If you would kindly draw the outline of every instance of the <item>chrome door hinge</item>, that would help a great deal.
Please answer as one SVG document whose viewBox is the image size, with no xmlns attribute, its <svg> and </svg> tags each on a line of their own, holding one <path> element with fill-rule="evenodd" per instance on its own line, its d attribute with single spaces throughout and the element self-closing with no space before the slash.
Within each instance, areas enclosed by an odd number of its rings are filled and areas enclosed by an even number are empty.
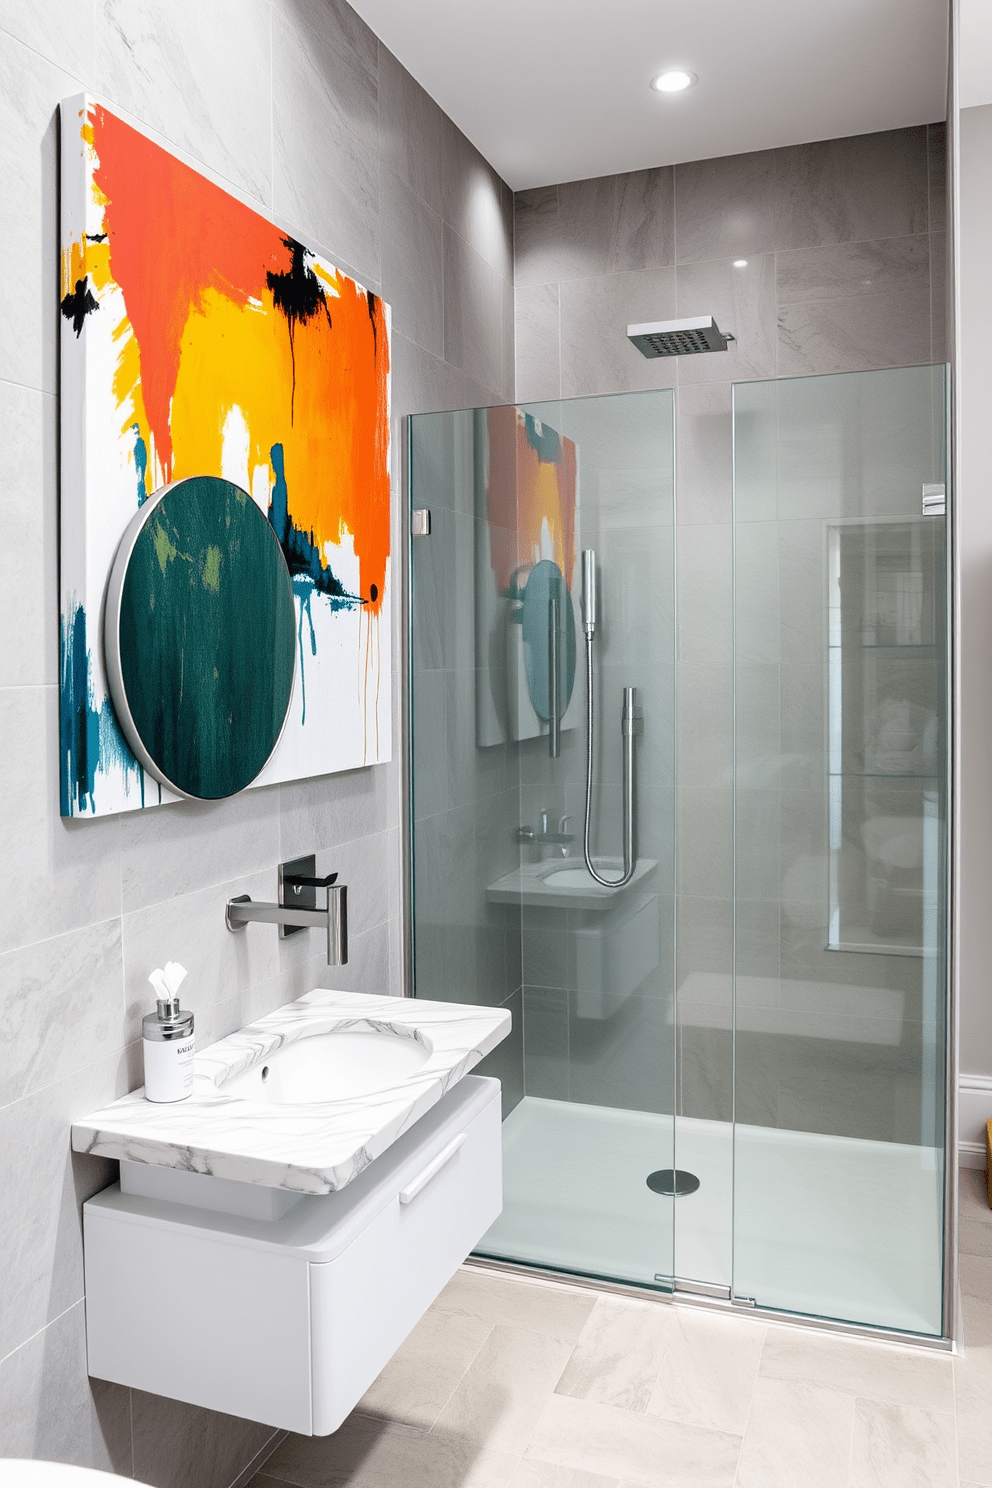
<svg viewBox="0 0 992 1488">
<path fill-rule="evenodd" d="M 413 537 L 422 537 L 429 536 L 431 532 L 431 513 L 429 509 L 413 509 L 411 513 L 411 532 Z"/>
<path fill-rule="evenodd" d="M 733 1306 L 752 1308 L 756 1307 L 756 1299 L 751 1297 L 732 1295 L 731 1302 Z"/>
<path fill-rule="evenodd" d="M 922 488 L 922 515 L 927 516 L 945 515 L 946 510 L 946 489 L 944 484 L 924 484 Z"/>
</svg>

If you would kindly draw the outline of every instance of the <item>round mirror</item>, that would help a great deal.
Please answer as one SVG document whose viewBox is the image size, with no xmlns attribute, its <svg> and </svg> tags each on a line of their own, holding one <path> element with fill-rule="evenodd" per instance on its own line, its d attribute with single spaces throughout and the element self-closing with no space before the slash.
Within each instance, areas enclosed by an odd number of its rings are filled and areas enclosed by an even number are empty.
<svg viewBox="0 0 992 1488">
<path fill-rule="evenodd" d="M 576 660 L 576 640 L 575 623 L 571 597 L 561 571 L 554 561 L 542 560 L 531 570 L 524 590 L 521 615 L 527 683 L 532 704 L 542 721 L 561 720 L 569 704 L 573 690 Z"/>
<path fill-rule="evenodd" d="M 286 720 L 293 689 L 296 657 L 296 620 L 291 580 L 282 550 L 269 521 L 245 490 L 223 479 L 199 475 L 162 488 L 142 505 L 121 540 L 109 578 L 104 623 L 105 658 L 112 700 L 120 726 L 141 765 L 171 791 L 190 798 L 219 799 L 241 791 L 257 777 L 276 747 Z"/>
</svg>

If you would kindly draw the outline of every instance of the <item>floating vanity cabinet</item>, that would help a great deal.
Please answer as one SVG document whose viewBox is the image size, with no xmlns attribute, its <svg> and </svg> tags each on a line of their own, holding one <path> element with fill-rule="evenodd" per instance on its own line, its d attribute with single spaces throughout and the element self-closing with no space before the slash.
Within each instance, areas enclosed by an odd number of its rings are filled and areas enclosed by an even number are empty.
<svg viewBox="0 0 992 1488">
<path fill-rule="evenodd" d="M 302 1195 L 281 1215 L 286 1189 L 272 1207 L 239 1204 L 235 1191 L 254 1186 L 132 1163 L 126 1192 L 115 1184 L 83 1206 L 88 1368 L 95 1377 L 300 1433 L 322 1435 L 335 1431 L 501 1210 L 500 1088 L 497 1080 L 467 1075 L 347 1187 L 326 1195 Z M 129 1181 L 140 1167 L 144 1182 Z"/>
</svg>

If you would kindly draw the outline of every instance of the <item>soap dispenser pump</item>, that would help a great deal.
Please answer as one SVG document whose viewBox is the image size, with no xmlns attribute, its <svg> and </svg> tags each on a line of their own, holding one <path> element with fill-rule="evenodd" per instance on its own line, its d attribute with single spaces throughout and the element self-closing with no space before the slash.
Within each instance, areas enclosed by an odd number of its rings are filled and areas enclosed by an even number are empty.
<svg viewBox="0 0 992 1488">
<path fill-rule="evenodd" d="M 142 1019 L 142 1036 L 146 1100 L 157 1103 L 173 1103 L 188 1098 L 193 1088 L 194 1016 L 191 1011 L 181 1009 L 178 990 L 187 973 L 179 963 L 169 962 L 164 969 L 157 969 L 148 978 L 157 994 L 157 1010 Z"/>
</svg>

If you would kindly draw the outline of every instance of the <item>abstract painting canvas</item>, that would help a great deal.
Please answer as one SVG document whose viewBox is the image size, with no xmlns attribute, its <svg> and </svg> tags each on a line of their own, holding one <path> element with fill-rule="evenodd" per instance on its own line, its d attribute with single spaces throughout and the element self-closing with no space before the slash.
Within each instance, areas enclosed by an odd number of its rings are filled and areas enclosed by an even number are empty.
<svg viewBox="0 0 992 1488">
<path fill-rule="evenodd" d="M 293 695 L 286 726 L 273 755 L 253 784 L 265 785 L 384 762 L 391 753 L 389 307 L 321 256 L 87 95 L 62 104 L 61 357 L 62 399 L 60 707 L 61 810 L 64 816 L 89 816 L 145 808 L 177 798 L 143 770 L 123 737 L 110 701 L 101 642 L 101 608 L 117 545 L 139 507 L 163 486 L 192 477 L 218 477 L 245 490 L 271 522 L 292 579 L 298 647 Z M 253 645 L 252 613 L 244 613 L 242 642 L 249 651 Z"/>
</svg>

